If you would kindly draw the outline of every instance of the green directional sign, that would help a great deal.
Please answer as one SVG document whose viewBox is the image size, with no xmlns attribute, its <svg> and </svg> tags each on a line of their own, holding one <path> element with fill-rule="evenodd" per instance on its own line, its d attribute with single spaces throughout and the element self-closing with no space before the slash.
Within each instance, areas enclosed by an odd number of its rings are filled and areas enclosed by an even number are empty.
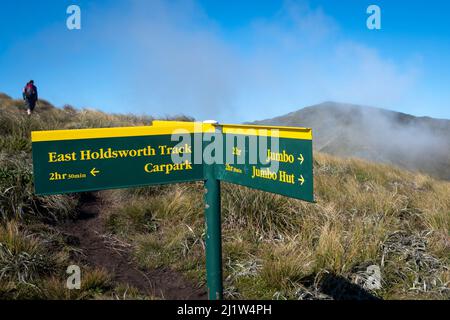
<svg viewBox="0 0 450 320">
<path fill-rule="evenodd" d="M 216 173 L 217 179 L 257 189 L 307 201 L 313 202 L 312 138 L 311 129 L 302 128 L 243 126 L 245 125 L 223 125 L 222 129 L 224 137 L 224 149 L 225 159 L 224 164 L 216 166 Z"/>
<path fill-rule="evenodd" d="M 196 129 L 193 124 L 188 123 L 181 126 L 182 132 L 189 137 L 184 144 L 179 141 L 172 141 L 173 127 L 157 127 L 151 126 L 143 127 L 93 129 L 44 131 L 32 132 L 32 141 L 35 189 L 37 194 L 54 194 L 118 188 L 124 188 L 147 185 L 203 180 L 203 164 L 195 164 L 189 159 L 175 163 L 172 159 L 173 155 L 183 156 L 193 154 L 194 150 L 193 143 L 196 139 L 195 135 L 202 135 L 202 131 L 207 130 L 206 125 L 200 126 Z M 202 153 L 201 146 L 198 152 Z"/>
<path fill-rule="evenodd" d="M 222 273 L 221 225 L 220 200 L 220 180 L 307 201 L 313 201 L 312 138 L 311 129 L 303 128 L 234 125 L 222 125 L 202 123 L 167 121 L 154 121 L 152 126 L 138 127 L 46 131 L 32 132 L 32 143 L 35 190 L 39 195 L 67 193 L 201 180 L 205 181 L 205 194 L 206 256 L 208 295 L 210 299 L 223 299 Z"/>
</svg>

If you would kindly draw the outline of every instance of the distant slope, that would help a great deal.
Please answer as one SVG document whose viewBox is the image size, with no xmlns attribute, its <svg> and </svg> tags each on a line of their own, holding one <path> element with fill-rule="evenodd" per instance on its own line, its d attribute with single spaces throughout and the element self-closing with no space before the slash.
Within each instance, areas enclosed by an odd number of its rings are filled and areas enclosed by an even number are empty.
<svg viewBox="0 0 450 320">
<path fill-rule="evenodd" d="M 253 122 L 257 124 L 299 126 L 312 127 L 313 129 L 315 151 L 319 151 L 345 157 L 357 157 L 379 162 L 397 165 L 408 169 L 421 171 L 442 179 L 450 180 L 450 120 L 435 119 L 427 117 L 417 117 L 402 113 L 381 109 L 356 105 L 327 102 L 322 104 L 309 107 L 279 117 Z"/>
</svg>

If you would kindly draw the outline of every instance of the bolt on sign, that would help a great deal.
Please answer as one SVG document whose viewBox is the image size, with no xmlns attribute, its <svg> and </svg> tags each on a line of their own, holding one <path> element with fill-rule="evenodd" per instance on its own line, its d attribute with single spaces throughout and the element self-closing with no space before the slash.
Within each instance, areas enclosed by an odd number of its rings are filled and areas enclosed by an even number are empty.
<svg viewBox="0 0 450 320">
<path fill-rule="evenodd" d="M 153 126 L 91 129 L 41 131 L 32 132 L 32 146 L 35 190 L 38 195 L 69 193 L 193 181 L 205 181 L 206 269 L 209 299 L 223 299 L 222 271 L 220 181 L 228 182 L 311 202 L 313 202 L 313 177 L 312 130 L 307 128 L 239 125 L 221 125 L 209 123 L 170 121 L 153 121 Z"/>
</svg>

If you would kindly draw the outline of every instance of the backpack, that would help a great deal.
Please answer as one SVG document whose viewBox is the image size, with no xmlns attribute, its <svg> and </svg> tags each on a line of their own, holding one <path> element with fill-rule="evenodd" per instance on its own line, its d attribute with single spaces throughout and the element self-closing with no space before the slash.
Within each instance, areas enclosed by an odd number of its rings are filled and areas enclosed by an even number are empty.
<svg viewBox="0 0 450 320">
<path fill-rule="evenodd" d="M 25 94 L 27 98 L 32 98 L 36 96 L 36 92 L 35 88 L 33 84 L 30 83 L 26 85 L 25 90 Z"/>
</svg>

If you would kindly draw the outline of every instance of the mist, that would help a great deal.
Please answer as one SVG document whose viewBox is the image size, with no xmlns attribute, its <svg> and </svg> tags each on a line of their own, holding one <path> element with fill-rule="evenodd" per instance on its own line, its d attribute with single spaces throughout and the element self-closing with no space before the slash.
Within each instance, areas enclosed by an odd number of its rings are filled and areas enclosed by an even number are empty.
<svg viewBox="0 0 450 320">
<path fill-rule="evenodd" d="M 418 170 L 426 173 L 430 173 L 439 178 L 444 179 L 450 179 L 450 121 L 446 120 L 439 120 L 423 118 L 417 118 L 404 114 L 387 112 L 384 110 L 368 108 L 362 112 L 362 118 L 361 122 L 367 134 L 364 141 L 368 147 L 372 149 L 379 154 L 375 160 L 397 165 L 414 170 Z"/>
<path fill-rule="evenodd" d="M 314 150 L 347 158 L 354 157 L 366 159 L 375 162 L 380 162 L 430 174 L 438 178 L 450 180 L 450 120 L 443 120 L 424 117 L 417 117 L 402 113 L 366 106 L 330 102 L 326 102 L 278 117 L 256 122 L 265 124 L 309 127 L 313 128 L 313 136 Z"/>
</svg>

